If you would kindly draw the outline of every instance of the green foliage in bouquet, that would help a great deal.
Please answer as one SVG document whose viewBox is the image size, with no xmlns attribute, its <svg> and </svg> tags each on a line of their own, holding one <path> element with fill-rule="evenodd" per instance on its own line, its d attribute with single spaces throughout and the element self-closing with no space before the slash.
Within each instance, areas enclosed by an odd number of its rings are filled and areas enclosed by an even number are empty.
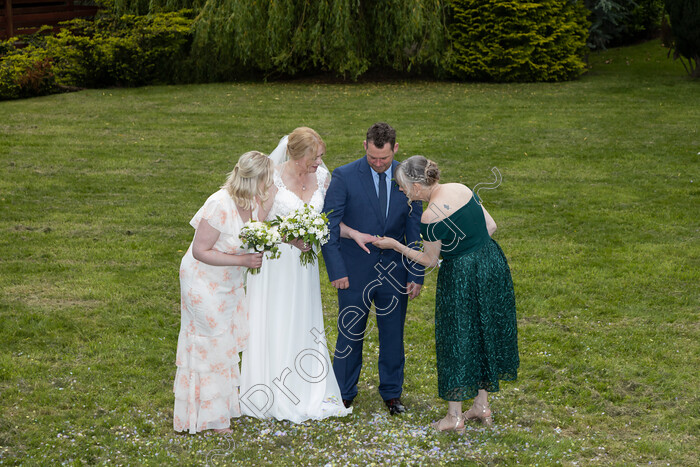
<svg viewBox="0 0 700 467">
<path fill-rule="evenodd" d="M 305 266 L 315 264 L 320 248 L 328 242 L 330 233 L 328 223 L 329 221 L 326 213 L 317 213 L 309 204 L 304 204 L 303 208 L 298 209 L 287 216 L 283 217 L 278 216 L 273 223 L 278 230 L 281 237 L 286 241 L 299 240 L 312 249 L 300 253 L 300 265 Z"/>
<path fill-rule="evenodd" d="M 583 59 L 586 52 L 585 44 L 588 33 L 587 11 L 581 1 L 551 0 L 527 1 L 509 0 L 454 0 L 452 4 L 454 12 L 453 21 L 449 28 L 456 57 L 451 69 L 455 76 L 469 80 L 506 82 L 557 81 L 573 79 L 582 74 L 586 68 Z"/>
<path fill-rule="evenodd" d="M 259 253 L 264 253 L 268 259 L 278 259 L 281 253 L 278 245 L 283 241 L 277 229 L 267 222 L 253 221 L 249 221 L 244 224 L 239 235 L 241 241 L 244 247 Z M 261 268 L 253 268 L 248 270 L 253 274 L 258 274 Z"/>
<path fill-rule="evenodd" d="M 668 12 L 670 27 L 670 38 L 665 38 L 665 42 L 670 48 L 673 53 L 674 59 L 680 59 L 690 76 L 696 78 L 700 78 L 700 0 L 666 0 L 666 8 Z"/>
</svg>

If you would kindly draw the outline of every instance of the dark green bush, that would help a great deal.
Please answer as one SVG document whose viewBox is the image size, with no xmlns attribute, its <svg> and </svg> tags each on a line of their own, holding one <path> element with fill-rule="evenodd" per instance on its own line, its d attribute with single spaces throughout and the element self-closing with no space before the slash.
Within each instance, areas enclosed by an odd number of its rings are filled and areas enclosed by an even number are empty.
<svg viewBox="0 0 700 467">
<path fill-rule="evenodd" d="M 583 59 L 588 32 L 587 11 L 581 2 L 557 0 L 522 1 L 512 0 L 453 0 L 454 17 L 450 29 L 455 55 L 452 71 L 458 77 L 471 80 L 504 82 L 521 81 L 557 81 L 575 78 L 584 72 L 585 66 Z"/>
<path fill-rule="evenodd" d="M 15 39 L 0 44 L 0 51 L 6 51 L 0 58 L 0 98 L 13 98 L 51 93 L 63 87 L 90 87 L 135 86 L 153 83 L 171 83 L 178 82 L 188 75 L 187 67 L 189 48 L 191 41 L 191 19 L 186 16 L 187 12 L 174 12 L 142 16 L 105 17 L 95 21 L 75 20 L 63 24 L 63 29 L 56 35 L 39 34 L 25 39 L 30 45 L 21 49 L 14 48 Z"/>
<path fill-rule="evenodd" d="M 611 42 L 619 38 L 622 33 L 624 25 L 630 20 L 630 12 L 627 6 L 628 0 L 585 0 L 585 5 L 590 11 L 589 19 L 591 23 L 587 45 L 594 50 L 605 50 Z"/>
<path fill-rule="evenodd" d="M 672 50 L 674 54 L 674 59 L 681 59 L 685 68 L 692 77 L 696 78 L 700 78 L 700 0 L 667 0 L 665 2 L 669 17 L 671 38 L 666 40 L 667 44 Z M 687 64 L 682 60 L 687 59 Z"/>
<path fill-rule="evenodd" d="M 636 5 L 632 9 L 630 21 L 627 25 L 627 34 L 623 39 L 627 43 L 638 40 L 650 39 L 654 37 L 658 37 L 662 20 L 664 15 L 664 0 L 635 0 Z"/>
<path fill-rule="evenodd" d="M 653 37 L 659 32 L 664 8 L 663 0 L 585 0 L 586 7 L 591 11 L 589 18 L 591 24 L 588 42 L 589 48 L 601 50 L 611 46 L 627 45 L 636 41 Z"/>
</svg>

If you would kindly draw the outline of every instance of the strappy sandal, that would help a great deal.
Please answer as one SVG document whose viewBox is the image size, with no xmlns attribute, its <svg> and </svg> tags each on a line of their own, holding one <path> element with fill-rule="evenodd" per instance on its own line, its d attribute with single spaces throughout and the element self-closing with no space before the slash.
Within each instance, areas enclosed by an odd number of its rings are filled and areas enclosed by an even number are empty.
<svg viewBox="0 0 700 467">
<path fill-rule="evenodd" d="M 463 415 L 464 419 L 469 420 L 479 420 L 484 426 L 491 427 L 493 426 L 492 414 L 489 406 L 484 406 L 475 402 L 472 407 L 467 411 Z"/>
<path fill-rule="evenodd" d="M 434 422 L 430 425 L 438 432 L 444 432 L 451 431 L 459 433 L 463 433 L 465 431 L 464 420 L 462 416 L 458 416 L 448 413 L 444 418 L 436 422 Z M 441 424 L 446 425 L 448 427 L 442 427 Z"/>
</svg>

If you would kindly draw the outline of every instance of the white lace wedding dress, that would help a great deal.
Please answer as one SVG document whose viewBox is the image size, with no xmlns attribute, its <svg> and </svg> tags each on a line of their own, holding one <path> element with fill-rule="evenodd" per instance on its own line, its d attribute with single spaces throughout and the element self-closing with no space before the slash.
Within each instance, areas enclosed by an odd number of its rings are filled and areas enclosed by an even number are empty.
<svg viewBox="0 0 700 467">
<path fill-rule="evenodd" d="M 265 259 L 259 274 L 248 275 L 247 290 L 249 301 L 249 326 L 250 334 L 247 350 L 243 353 L 240 384 L 240 404 L 242 414 L 259 418 L 274 418 L 298 423 L 310 419 L 317 420 L 332 416 L 345 416 L 353 411 L 344 407 L 326 345 L 322 310 L 318 259 L 314 265 L 300 266 L 300 249 L 282 243 L 280 258 L 272 260 Z M 285 186 L 277 169 L 273 180 L 278 189 L 267 221 L 286 215 L 304 206 L 304 202 Z M 316 172 L 318 186 L 308 204 L 318 212 L 322 211 L 329 172 L 320 166 Z"/>
</svg>

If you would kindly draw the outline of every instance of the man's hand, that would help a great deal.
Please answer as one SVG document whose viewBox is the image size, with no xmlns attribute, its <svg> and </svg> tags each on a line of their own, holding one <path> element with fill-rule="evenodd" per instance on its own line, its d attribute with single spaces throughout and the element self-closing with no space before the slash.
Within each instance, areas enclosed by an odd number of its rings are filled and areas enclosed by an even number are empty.
<svg viewBox="0 0 700 467">
<path fill-rule="evenodd" d="M 421 293 L 422 284 L 418 284 L 413 282 L 408 282 L 406 288 L 409 300 L 412 300 L 420 295 L 420 291 Z"/>
<path fill-rule="evenodd" d="M 332 285 L 337 289 L 345 289 L 349 288 L 349 280 L 347 276 L 342 278 L 341 278 L 331 282 Z"/>
<path fill-rule="evenodd" d="M 370 250 L 366 246 L 367 243 L 371 243 L 377 239 L 377 237 L 366 233 L 360 232 L 347 226 L 344 222 L 340 222 L 340 237 L 345 238 L 353 239 L 362 250 L 369 254 L 370 254 Z"/>
<path fill-rule="evenodd" d="M 377 237 L 369 234 L 358 232 L 360 231 L 355 231 L 350 234 L 352 238 L 362 250 L 369 254 L 370 254 L 370 250 L 366 246 L 367 243 L 371 243 L 378 239 Z"/>
</svg>

